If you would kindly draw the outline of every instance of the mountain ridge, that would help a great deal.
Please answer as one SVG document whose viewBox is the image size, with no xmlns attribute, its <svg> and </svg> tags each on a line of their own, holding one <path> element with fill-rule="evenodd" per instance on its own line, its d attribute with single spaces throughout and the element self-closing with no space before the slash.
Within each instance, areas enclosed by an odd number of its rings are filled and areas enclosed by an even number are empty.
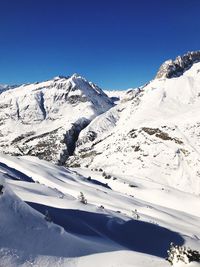
<svg viewBox="0 0 200 267">
<path fill-rule="evenodd" d="M 55 77 L 54 79 L 39 83 L 28 84 L 3 91 L 0 95 L 0 145 L 1 149 L 4 153 L 8 153 L 22 155 L 27 154 L 32 155 L 36 155 L 43 158 L 57 162 L 64 161 L 58 157 L 59 152 L 62 155 L 68 153 L 66 137 L 71 129 L 75 130 L 77 135 L 81 129 L 87 125 L 93 118 L 105 111 L 114 105 L 112 101 L 99 87 L 76 74 L 69 77 Z M 13 131 L 10 130 L 12 126 Z M 55 138 L 55 144 L 53 140 Z"/>
<path fill-rule="evenodd" d="M 162 78 L 172 78 L 181 76 L 187 70 L 191 68 L 194 63 L 196 63 L 200 62 L 200 50 L 198 51 L 196 51 L 188 52 L 182 56 L 179 56 L 174 60 L 171 59 L 164 62 L 160 67 L 157 73 L 155 78 L 157 79 Z"/>
</svg>

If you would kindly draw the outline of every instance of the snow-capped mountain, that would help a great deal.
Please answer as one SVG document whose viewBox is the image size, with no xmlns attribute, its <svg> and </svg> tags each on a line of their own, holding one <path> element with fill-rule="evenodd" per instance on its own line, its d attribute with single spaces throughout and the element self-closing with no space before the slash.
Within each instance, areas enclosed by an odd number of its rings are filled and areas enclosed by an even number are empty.
<svg viewBox="0 0 200 267">
<path fill-rule="evenodd" d="M 74 145 L 80 131 L 93 119 L 98 115 L 106 111 L 114 105 L 111 99 L 98 87 L 94 84 L 86 80 L 78 75 L 74 74 L 73 76 L 69 77 L 60 76 L 48 81 L 20 86 L 11 90 L 5 86 L 3 91 L 0 95 L 0 151 L 7 153 L 18 155 L 34 155 L 47 160 L 51 160 L 55 162 L 64 163 L 67 157 L 73 153 Z"/>
<path fill-rule="evenodd" d="M 191 67 L 183 72 L 181 76 L 173 78 L 165 78 L 168 74 L 168 70 L 162 74 L 142 88 L 128 91 L 119 104 L 96 118 L 80 133 L 74 156 L 69 160 L 68 165 L 73 166 L 85 166 L 91 169 L 103 169 L 106 173 L 111 174 L 129 175 L 129 179 L 134 182 L 137 177 L 145 178 L 162 184 L 166 184 L 191 193 L 200 194 L 200 188 L 200 109 L 200 64 L 195 57 L 194 61 Z M 199 55 L 199 52 L 189 54 L 189 58 L 195 55 Z"/>
<path fill-rule="evenodd" d="M 179 246 L 181 252 L 187 250 L 183 246 L 190 247 L 196 256 L 195 262 L 184 264 L 190 259 L 184 255 L 181 259 L 178 254 L 173 258 L 174 267 L 200 267 L 199 253 L 194 250 L 200 250 L 200 212 L 199 205 L 200 183 L 200 86 L 200 62 L 192 57 L 197 53 L 191 53 L 187 55 L 192 61 L 187 61 L 185 56 L 162 65 L 156 78 L 142 87 L 118 93 L 108 92 L 109 97 L 97 86 L 77 75 L 69 77 L 60 76 L 45 82 L 22 85 L 12 89 L 3 86 L 0 95 L 0 152 L 0 186 L 0 267 L 7 267 L 55 267 L 100 267 L 104 266 L 109 267 L 166 267 L 171 265 L 165 260 L 171 241 Z M 176 72 L 171 75 L 171 68 Z"/>
</svg>

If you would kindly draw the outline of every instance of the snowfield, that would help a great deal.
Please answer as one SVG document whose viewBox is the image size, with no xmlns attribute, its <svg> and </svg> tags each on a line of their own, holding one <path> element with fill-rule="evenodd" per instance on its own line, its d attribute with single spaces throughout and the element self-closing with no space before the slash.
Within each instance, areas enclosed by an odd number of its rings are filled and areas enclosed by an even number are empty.
<svg viewBox="0 0 200 267">
<path fill-rule="evenodd" d="M 196 249 L 200 249 L 200 220 L 199 197 L 166 186 L 144 179 L 134 181 L 134 186 L 130 187 L 129 178 L 124 179 L 116 174 L 115 179 L 105 179 L 97 172 L 86 169 L 67 169 L 33 157 L 14 157 L 2 155 L 0 157 L 0 184 L 4 185 L 3 193 L 0 197 L 0 210 L 1 214 L 0 225 L 0 266 L 93 266 L 95 261 L 95 266 L 131 266 L 140 267 L 170 266 L 165 260 L 170 242 L 186 245 Z M 87 201 L 87 205 L 81 203 L 78 198 L 82 191 Z M 45 220 L 46 211 L 53 222 Z"/>
<path fill-rule="evenodd" d="M 129 89 L 125 90 L 104 90 L 105 94 L 111 98 L 115 103 L 119 103 L 119 102 L 124 96 L 128 90 L 131 90 Z"/>
<path fill-rule="evenodd" d="M 181 249 L 185 246 L 194 250 L 200 251 L 200 64 L 200 50 L 166 62 L 162 65 L 155 79 L 142 87 L 119 92 L 103 92 L 99 87 L 76 74 L 70 77 L 59 76 L 49 81 L 12 87 L 0 85 L 0 267 L 138 267 L 169 267 L 170 263 L 166 260 L 168 249 Z M 173 267 L 200 267 L 198 262 L 182 263 L 175 258 Z M 170 246 L 171 242 L 181 247 Z"/>
<path fill-rule="evenodd" d="M 167 184 L 178 189 L 199 195 L 200 193 L 200 171 L 199 167 L 200 157 L 200 86 L 200 63 L 195 63 L 189 70 L 185 71 L 183 75 L 177 78 L 168 79 L 166 78 L 155 79 L 142 88 L 140 88 L 127 92 L 119 104 L 109 110 L 96 118 L 80 133 L 75 152 L 69 161 L 68 165 L 87 167 L 91 169 L 96 169 L 101 168 L 107 173 L 133 176 L 132 182 L 136 178 L 142 179 L 146 178 L 157 183 Z"/>
</svg>

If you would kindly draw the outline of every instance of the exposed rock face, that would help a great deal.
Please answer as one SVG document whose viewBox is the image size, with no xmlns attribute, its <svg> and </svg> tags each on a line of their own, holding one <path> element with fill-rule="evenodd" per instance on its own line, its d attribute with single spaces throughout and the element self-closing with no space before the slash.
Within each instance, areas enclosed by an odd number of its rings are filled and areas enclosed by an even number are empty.
<svg viewBox="0 0 200 267">
<path fill-rule="evenodd" d="M 194 52 L 189 52 L 185 54 L 182 56 L 178 56 L 174 61 L 172 60 L 168 60 L 163 63 L 160 68 L 156 76 L 156 78 L 168 78 L 179 77 L 195 63 L 200 62 L 200 51 L 196 51 Z"/>
<path fill-rule="evenodd" d="M 108 110 L 114 105 L 112 101 L 99 87 L 76 74 L 70 77 L 58 76 L 51 80 L 43 82 L 25 85 L 15 88 L 10 88 L 3 86 L 0 95 L 0 152 L 8 153 L 14 155 L 27 155 L 36 156 L 43 159 L 61 164 L 73 153 L 75 147 L 75 143 L 81 130 L 87 126 L 95 117 Z"/>
<path fill-rule="evenodd" d="M 65 148 L 61 154 L 60 153 L 60 158 L 58 162 L 59 165 L 63 165 L 66 161 L 68 158 L 68 157 L 73 155 L 80 132 L 90 123 L 90 120 L 83 118 L 79 119 L 79 120 L 72 124 L 71 128 L 67 131 L 64 137 L 63 143 L 66 145 L 66 150 Z"/>
</svg>

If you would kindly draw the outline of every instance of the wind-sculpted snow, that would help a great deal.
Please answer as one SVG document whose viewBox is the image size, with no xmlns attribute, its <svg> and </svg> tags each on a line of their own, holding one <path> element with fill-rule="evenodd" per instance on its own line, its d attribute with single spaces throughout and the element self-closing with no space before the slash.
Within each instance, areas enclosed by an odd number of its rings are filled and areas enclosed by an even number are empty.
<svg viewBox="0 0 200 267">
<path fill-rule="evenodd" d="M 19 180 L 29 182 L 33 182 L 32 178 L 26 175 L 22 172 L 21 172 L 16 169 L 12 168 L 1 162 L 0 163 L 0 172 L 3 173 L 3 177 L 9 179 L 15 180 Z"/>
<path fill-rule="evenodd" d="M 13 267 L 22 266 L 26 267 L 33 266 L 41 267 L 45 266 L 72 267 L 112 266 L 121 266 L 126 267 L 130 266 L 139 267 L 167 267 L 168 265 L 165 259 L 170 242 L 181 245 L 185 244 L 196 249 L 200 248 L 199 235 L 199 228 L 200 218 L 198 197 L 143 179 L 135 179 L 133 188 L 129 183 L 130 178 L 117 176 L 113 179 L 106 180 L 97 172 L 93 172 L 86 169 L 79 169 L 71 170 L 51 164 L 33 157 L 13 157 L 0 155 L 0 183 L 3 187 L 0 196 L 0 212 L 1 216 L 0 223 L 0 265 Z M 77 196 L 82 192 L 87 200 L 87 204 L 81 203 Z M 17 174 L 17 179 L 11 179 L 8 175 L 12 171 Z M 36 183 L 25 181 L 23 176 L 30 176 Z M 107 188 L 102 182 L 107 182 Z"/>
<path fill-rule="evenodd" d="M 48 210 L 52 220 L 56 223 L 64 228 L 67 232 L 83 235 L 81 236 L 102 237 L 107 238 L 117 243 L 126 248 L 131 250 L 148 254 L 164 258 L 166 257 L 166 253 L 172 241 L 177 244 L 183 244 L 184 240 L 179 234 L 157 225 L 132 219 L 128 220 L 123 220 L 117 216 L 99 213 L 94 213 L 86 211 L 53 208 L 48 206 L 32 203 L 27 203 L 32 207 L 45 215 L 46 210 Z M 154 241 L 152 244 L 152 238 Z"/>
<path fill-rule="evenodd" d="M 1 233 L 0 244 L 1 248 L 0 253 L 0 263 L 2 267 L 7 266 L 52 266 L 60 261 L 60 265 L 56 266 L 66 266 L 68 258 L 76 258 L 81 256 L 88 255 L 98 252 L 102 252 L 107 251 L 108 247 L 99 245 L 94 241 L 85 239 L 68 233 L 61 227 L 45 220 L 43 215 L 37 212 L 20 199 L 4 184 L 5 188 L 2 196 L 0 196 L 0 209 L 1 213 L 0 228 L 0 235 Z M 115 248 L 110 247 L 111 251 Z"/>
<path fill-rule="evenodd" d="M 70 77 L 57 77 L 49 81 L 38 83 L 25 85 L 12 89 L 6 88 L 0 95 L 0 151 L 15 155 L 33 155 L 54 162 L 64 163 L 67 157 L 72 153 L 75 142 L 80 131 L 94 118 L 98 115 L 106 111 L 113 106 L 113 102 L 99 87 L 79 76 L 76 74 Z M 72 135 L 68 138 L 65 138 L 70 134 Z M 72 143 L 69 144 L 70 137 Z"/>
<path fill-rule="evenodd" d="M 200 63 L 196 63 L 180 77 L 171 79 L 158 79 L 154 80 L 142 88 L 130 91 L 123 98 L 120 103 L 95 119 L 80 133 L 74 156 L 67 161 L 68 166 L 77 166 L 88 167 L 91 169 L 102 169 L 108 174 L 132 175 L 136 177 L 146 178 L 160 183 L 164 185 L 168 184 L 181 190 L 197 194 L 200 194 L 200 171 L 199 167 L 200 157 L 200 79 Z"/>
</svg>

